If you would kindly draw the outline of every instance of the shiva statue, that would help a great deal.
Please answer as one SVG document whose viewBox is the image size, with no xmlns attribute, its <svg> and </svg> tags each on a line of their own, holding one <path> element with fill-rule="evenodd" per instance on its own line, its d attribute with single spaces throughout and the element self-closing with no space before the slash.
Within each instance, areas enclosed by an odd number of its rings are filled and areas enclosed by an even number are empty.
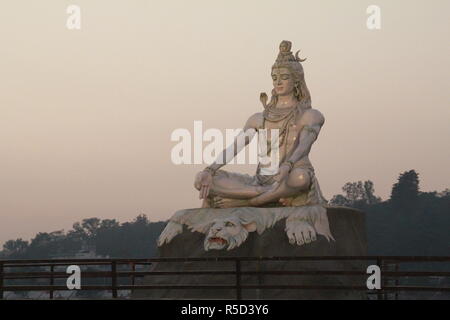
<svg viewBox="0 0 450 320">
<path fill-rule="evenodd" d="M 309 159 L 309 153 L 313 144 L 317 139 L 325 120 L 323 115 L 311 106 L 311 96 L 305 81 L 304 71 L 301 62 L 306 60 L 300 59 L 298 50 L 294 57 L 291 51 L 291 41 L 282 41 L 279 47 L 279 53 L 271 69 L 271 75 L 273 82 L 273 87 L 270 102 L 266 93 L 261 93 L 260 100 L 264 107 L 263 112 L 256 113 L 249 117 L 243 128 L 245 135 L 244 139 L 235 138 L 231 151 L 226 148 L 214 162 L 196 175 L 194 185 L 199 192 L 199 198 L 203 200 L 202 208 L 264 207 L 283 206 L 292 207 L 316 205 L 326 205 L 327 202 L 323 196 L 312 165 Z M 243 149 L 249 144 L 255 134 L 262 130 L 270 131 L 277 128 L 277 139 L 279 158 L 278 164 L 275 168 L 268 163 L 259 162 L 255 176 L 227 171 L 220 169 L 225 165 Z"/>
</svg>

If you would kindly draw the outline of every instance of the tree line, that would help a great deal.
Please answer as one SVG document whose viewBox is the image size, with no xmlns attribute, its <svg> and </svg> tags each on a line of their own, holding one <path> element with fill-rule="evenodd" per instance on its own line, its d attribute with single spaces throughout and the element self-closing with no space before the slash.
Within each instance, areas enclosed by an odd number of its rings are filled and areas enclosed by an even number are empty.
<svg viewBox="0 0 450 320">
<path fill-rule="evenodd" d="M 138 216 L 131 222 L 120 223 L 114 219 L 87 218 L 79 222 L 74 223 L 72 229 L 67 232 L 61 230 L 48 233 L 44 232 L 40 232 L 28 242 L 21 239 L 11 240 L 4 243 L 2 254 L 3 258 L 16 259 L 47 259 L 57 257 L 72 257 L 81 252 L 93 250 L 97 256 L 116 258 L 120 257 L 127 258 L 145 258 L 156 255 L 156 240 L 167 222 L 150 222 L 147 216 L 143 214 Z"/>
<path fill-rule="evenodd" d="M 365 211 L 369 254 L 376 255 L 450 255 L 450 192 L 448 188 L 441 192 L 420 192 L 419 175 L 415 170 L 409 170 L 400 174 L 397 182 L 393 185 L 390 198 L 384 201 L 374 194 L 374 186 L 371 180 L 346 183 L 342 189 L 344 194 L 335 195 L 329 203 L 333 205 L 352 207 Z"/>
<path fill-rule="evenodd" d="M 414 169 L 400 174 L 397 182 L 393 185 L 390 198 L 384 201 L 375 194 L 373 182 L 369 180 L 346 183 L 342 189 L 343 193 L 334 196 L 330 201 L 330 205 L 356 208 L 366 212 L 366 225 L 368 238 L 369 254 L 378 255 L 448 255 L 450 251 L 450 189 L 439 192 L 420 192 L 419 175 Z M 130 222 L 120 223 L 114 219 L 89 218 L 73 224 L 72 230 L 67 231 L 41 232 L 29 241 L 18 239 L 5 242 L 0 257 L 11 259 L 43 259 L 57 257 L 72 257 L 84 249 L 91 248 L 97 256 L 128 258 L 145 258 L 157 255 L 156 240 L 167 222 L 151 222 L 143 213 Z"/>
</svg>

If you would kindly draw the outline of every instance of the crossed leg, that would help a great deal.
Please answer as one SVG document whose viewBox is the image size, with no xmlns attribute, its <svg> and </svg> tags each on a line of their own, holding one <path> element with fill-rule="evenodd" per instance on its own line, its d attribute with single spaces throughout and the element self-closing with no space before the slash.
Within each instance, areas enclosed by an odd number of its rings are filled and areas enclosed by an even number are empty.
<svg viewBox="0 0 450 320">
<path fill-rule="evenodd" d="M 280 185 L 275 190 L 270 190 L 251 199 L 249 202 L 251 206 L 259 206 L 266 203 L 274 202 L 279 201 L 283 202 L 283 199 L 290 197 L 302 191 L 308 190 L 310 186 L 311 182 L 310 174 L 306 169 L 296 168 L 290 172 L 288 176 L 285 180 L 281 181 Z"/>
<path fill-rule="evenodd" d="M 271 189 L 271 186 L 267 186 L 255 185 L 249 183 L 252 177 L 231 173 L 221 170 L 217 172 L 217 175 L 213 176 L 213 179 L 210 191 L 211 193 L 220 197 L 236 199 L 249 199 L 257 196 Z M 201 185 L 194 184 L 194 187 L 200 191 Z M 249 177 L 249 179 L 245 178 Z"/>
<path fill-rule="evenodd" d="M 215 204 L 222 208 L 233 207 L 252 206 L 257 207 L 265 204 L 279 201 L 282 205 L 286 205 L 290 202 L 285 199 L 297 194 L 302 191 L 308 190 L 311 183 L 311 179 L 309 171 L 301 168 L 296 168 L 289 173 L 288 177 L 279 184 L 275 189 L 272 185 L 268 186 L 267 190 L 253 197 L 245 199 L 229 198 L 219 196 Z"/>
</svg>

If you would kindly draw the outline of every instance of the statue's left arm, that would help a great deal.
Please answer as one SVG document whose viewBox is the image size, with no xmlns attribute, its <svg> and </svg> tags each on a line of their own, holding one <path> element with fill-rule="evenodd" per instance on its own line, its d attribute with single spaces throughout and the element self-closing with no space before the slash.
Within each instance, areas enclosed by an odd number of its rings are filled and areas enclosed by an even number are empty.
<svg viewBox="0 0 450 320">
<path fill-rule="evenodd" d="M 304 113 L 302 118 L 301 123 L 303 127 L 299 135 L 299 142 L 297 146 L 294 150 L 292 154 L 287 160 L 286 162 L 292 165 L 303 157 L 308 155 L 313 144 L 317 138 L 325 120 L 323 115 L 317 110 L 309 109 Z"/>
</svg>

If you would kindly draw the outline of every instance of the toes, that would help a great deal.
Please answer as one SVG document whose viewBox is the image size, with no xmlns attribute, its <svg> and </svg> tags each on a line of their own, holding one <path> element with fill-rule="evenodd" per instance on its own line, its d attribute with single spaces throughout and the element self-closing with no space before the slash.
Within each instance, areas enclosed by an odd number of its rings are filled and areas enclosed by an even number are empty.
<svg viewBox="0 0 450 320">
<path fill-rule="evenodd" d="M 296 240 L 294 234 L 291 230 L 287 230 L 289 231 L 286 231 L 287 236 L 289 240 L 290 245 L 291 244 L 295 244 Z"/>
<path fill-rule="evenodd" d="M 301 246 L 301 245 L 305 244 L 305 243 L 302 232 L 300 231 L 298 232 L 296 232 L 296 239 L 297 245 Z"/>
<path fill-rule="evenodd" d="M 309 231 L 306 231 L 302 232 L 303 237 L 306 244 L 309 244 L 311 241 L 310 235 Z"/>
<path fill-rule="evenodd" d="M 310 230 L 311 237 L 311 241 L 315 241 L 317 240 L 317 236 L 315 231 L 312 227 Z"/>
</svg>

